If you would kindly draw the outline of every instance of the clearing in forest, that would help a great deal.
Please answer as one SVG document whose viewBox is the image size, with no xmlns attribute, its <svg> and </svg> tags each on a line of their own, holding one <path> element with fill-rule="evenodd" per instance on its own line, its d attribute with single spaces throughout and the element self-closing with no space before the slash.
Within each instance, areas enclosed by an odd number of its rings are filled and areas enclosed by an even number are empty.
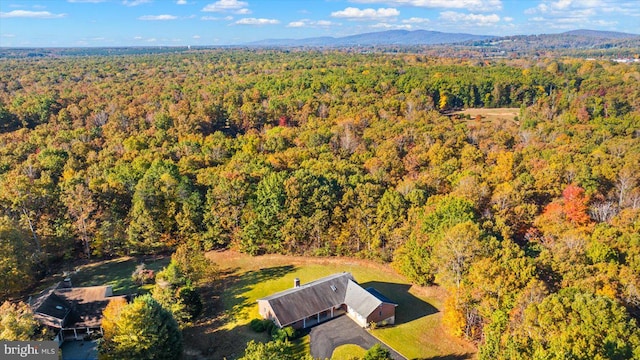
<svg viewBox="0 0 640 360">
<path fill-rule="evenodd" d="M 457 115 L 469 115 L 470 119 L 473 120 L 479 115 L 480 115 L 483 122 L 497 122 L 514 121 L 516 117 L 520 114 L 520 108 L 469 108 L 463 110 L 457 111 L 452 114 Z"/>
<path fill-rule="evenodd" d="M 405 279 L 388 266 L 358 259 L 332 257 L 328 258 L 269 255 L 253 257 L 232 251 L 214 251 L 206 254 L 220 267 L 221 277 L 214 287 L 205 291 L 205 317 L 185 332 L 186 359 L 213 358 L 236 358 L 242 356 L 245 343 L 253 339 L 267 342 L 266 334 L 253 332 L 248 325 L 251 320 L 259 317 L 256 299 L 293 287 L 294 278 L 299 278 L 303 284 L 337 272 L 350 272 L 362 286 L 375 288 L 399 304 L 396 313 L 396 326 L 373 329 L 372 334 L 408 358 L 444 358 L 448 356 L 461 359 L 474 357 L 476 349 L 466 342 L 447 335 L 441 323 L 444 291 L 437 287 L 421 287 L 409 284 Z M 299 343 L 299 351 L 307 353 L 309 339 L 306 335 Z"/>
</svg>

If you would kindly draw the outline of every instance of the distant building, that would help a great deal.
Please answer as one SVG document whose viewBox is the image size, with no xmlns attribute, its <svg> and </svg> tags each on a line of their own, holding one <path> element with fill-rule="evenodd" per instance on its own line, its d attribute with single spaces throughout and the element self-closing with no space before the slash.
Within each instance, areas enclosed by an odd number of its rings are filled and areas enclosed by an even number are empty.
<svg viewBox="0 0 640 360">
<path fill-rule="evenodd" d="M 34 313 L 34 317 L 43 324 L 57 331 L 56 339 L 60 345 L 66 340 L 79 340 L 95 333 L 102 334 L 101 320 L 103 311 L 110 300 L 121 297 L 113 295 L 111 286 L 72 287 L 70 280 L 66 280 L 43 292 L 33 300 L 30 300 L 30 305 Z"/>
<path fill-rule="evenodd" d="M 299 279 L 295 279 L 293 288 L 279 292 L 267 297 L 258 299 L 259 312 L 263 318 L 272 320 L 279 327 L 291 326 L 297 329 L 306 328 L 345 314 L 361 326 L 366 327 L 373 323 L 380 325 L 395 324 L 395 309 L 398 305 L 387 298 L 373 288 L 364 289 L 356 282 L 350 273 L 340 273 L 325 277 L 301 286 Z"/>
</svg>

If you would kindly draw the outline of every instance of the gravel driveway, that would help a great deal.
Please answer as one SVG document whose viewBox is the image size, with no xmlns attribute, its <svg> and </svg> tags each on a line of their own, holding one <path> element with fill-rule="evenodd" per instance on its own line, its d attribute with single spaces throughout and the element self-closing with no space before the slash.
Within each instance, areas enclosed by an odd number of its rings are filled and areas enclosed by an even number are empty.
<svg viewBox="0 0 640 360">
<path fill-rule="evenodd" d="M 366 349 L 370 348 L 377 343 L 381 343 L 383 347 L 388 348 L 366 330 L 362 328 L 347 316 L 344 315 L 313 327 L 310 332 L 310 351 L 314 359 L 330 359 L 333 352 L 336 347 L 347 344 L 356 344 Z M 407 359 L 392 349 L 390 349 L 393 359 L 400 360 L 405 360 Z"/>
</svg>

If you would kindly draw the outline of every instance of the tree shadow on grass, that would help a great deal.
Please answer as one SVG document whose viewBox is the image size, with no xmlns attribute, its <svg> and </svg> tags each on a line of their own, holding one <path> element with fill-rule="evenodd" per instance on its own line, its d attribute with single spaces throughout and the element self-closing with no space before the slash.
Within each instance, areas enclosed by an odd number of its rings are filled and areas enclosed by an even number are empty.
<svg viewBox="0 0 640 360">
<path fill-rule="evenodd" d="M 249 302 L 247 296 L 243 295 L 257 284 L 263 282 L 280 278 L 291 272 L 295 271 L 295 266 L 291 265 L 279 266 L 247 271 L 242 273 L 237 273 L 237 269 L 231 270 L 225 278 L 224 299 L 224 308 L 228 315 L 232 320 L 238 316 L 242 316 L 248 307 L 257 306 L 256 302 Z"/>
<path fill-rule="evenodd" d="M 398 325 L 410 322 L 423 317 L 434 314 L 438 312 L 436 308 L 427 302 L 415 296 L 409 292 L 411 285 L 409 284 L 371 281 L 366 283 L 360 284 L 363 288 L 373 287 L 390 300 L 398 304 L 396 311 L 395 324 Z"/>
<path fill-rule="evenodd" d="M 144 258 L 137 259 L 135 258 L 123 258 L 106 261 L 96 265 L 83 267 L 82 269 L 71 276 L 72 282 L 75 287 L 91 286 L 110 285 L 112 286 L 114 294 L 119 295 L 125 295 L 140 292 L 140 287 L 132 281 L 131 276 L 137 265 L 144 263 L 147 269 L 158 272 L 169 263 L 171 257 L 165 256 L 164 257 Z"/>
<path fill-rule="evenodd" d="M 239 268 L 224 269 L 219 274 L 219 280 L 214 281 L 215 285 L 205 288 L 203 293 L 204 303 L 203 314 L 194 325 L 184 330 L 183 334 L 185 339 L 185 360 L 208 358 L 216 359 L 229 358 L 237 358 L 243 355 L 247 341 L 254 340 L 265 342 L 271 338 L 265 333 L 257 333 L 250 328 L 247 316 L 248 310 L 252 307 L 257 307 L 257 303 L 250 300 L 246 293 L 252 290 L 256 284 L 280 278 L 297 269 L 293 265 L 266 268 L 244 272 Z"/>
<path fill-rule="evenodd" d="M 243 356 L 247 343 L 252 340 L 263 342 L 269 341 L 272 338 L 265 332 L 257 333 L 250 328 L 248 324 L 236 326 L 232 329 L 226 329 L 218 327 L 213 327 L 203 326 L 207 329 L 199 329 L 200 325 L 196 325 L 186 329 L 183 333 L 185 348 L 183 360 L 212 359 L 236 359 Z"/>
</svg>

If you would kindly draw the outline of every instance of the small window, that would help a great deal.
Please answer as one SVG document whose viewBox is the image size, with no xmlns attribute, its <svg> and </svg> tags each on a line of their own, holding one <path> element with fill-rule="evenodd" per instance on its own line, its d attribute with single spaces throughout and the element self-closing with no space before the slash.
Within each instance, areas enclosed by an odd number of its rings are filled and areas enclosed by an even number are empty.
<svg viewBox="0 0 640 360">
<path fill-rule="evenodd" d="M 337 291 L 337 288 L 333 285 L 330 286 L 331 288 L 334 292 Z"/>
<path fill-rule="evenodd" d="M 379 316 L 382 316 L 382 310 L 379 311 Z"/>
</svg>

